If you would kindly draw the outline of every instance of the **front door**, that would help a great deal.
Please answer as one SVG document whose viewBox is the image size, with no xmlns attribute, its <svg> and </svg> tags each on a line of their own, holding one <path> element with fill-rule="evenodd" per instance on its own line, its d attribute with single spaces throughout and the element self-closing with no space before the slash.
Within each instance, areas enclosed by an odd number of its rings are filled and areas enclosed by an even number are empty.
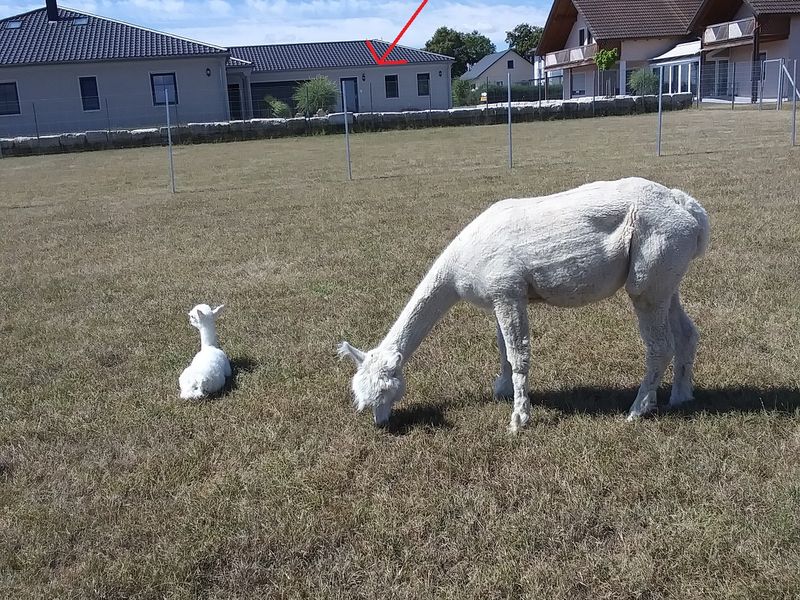
<svg viewBox="0 0 800 600">
<path fill-rule="evenodd" d="M 228 84 L 228 95 L 230 115 L 230 120 L 242 120 L 243 116 L 242 110 L 241 89 L 239 84 Z"/>
<path fill-rule="evenodd" d="M 347 112 L 359 112 L 359 108 L 358 87 L 357 78 L 353 77 L 354 78 L 341 78 L 341 89 L 344 97 L 346 93 L 347 107 Z"/>
</svg>

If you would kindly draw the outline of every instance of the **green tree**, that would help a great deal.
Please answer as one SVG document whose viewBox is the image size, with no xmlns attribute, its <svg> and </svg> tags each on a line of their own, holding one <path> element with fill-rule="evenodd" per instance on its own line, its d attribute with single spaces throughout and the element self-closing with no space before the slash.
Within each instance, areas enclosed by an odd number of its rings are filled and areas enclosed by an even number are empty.
<svg viewBox="0 0 800 600">
<path fill-rule="evenodd" d="M 604 71 L 612 68 L 619 58 L 619 52 L 615 47 L 610 50 L 598 50 L 594 57 L 594 61 L 600 71 Z"/>
<path fill-rule="evenodd" d="M 468 33 L 464 33 L 445 27 L 439 27 L 433 36 L 425 45 L 425 50 L 431 52 L 453 57 L 455 60 L 452 71 L 453 77 L 458 77 L 467 71 L 467 64 L 473 64 L 479 61 L 483 57 L 496 51 L 494 44 L 486 37 L 475 31 Z"/>
<path fill-rule="evenodd" d="M 636 71 L 630 76 L 629 87 L 638 95 L 656 94 L 658 92 L 659 80 L 658 75 L 648 68 L 643 68 Z"/>
<path fill-rule="evenodd" d="M 496 52 L 496 47 L 489 38 L 481 34 L 477 30 L 463 35 L 463 45 L 462 54 L 464 61 L 468 64 L 475 64 L 483 58 L 488 55 Z"/>
<path fill-rule="evenodd" d="M 543 32 L 543 28 L 538 26 L 533 26 L 527 23 L 518 24 L 513 30 L 507 32 L 506 39 L 510 49 L 512 49 L 525 58 L 530 58 L 535 50 L 538 46 Z"/>
<path fill-rule="evenodd" d="M 304 82 L 296 89 L 293 99 L 298 111 L 308 115 L 312 115 L 316 113 L 321 109 L 329 113 L 336 105 L 337 91 L 336 84 L 328 78 L 324 76 L 320 76 Z"/>
<path fill-rule="evenodd" d="M 292 115 L 291 109 L 288 104 L 277 99 L 270 95 L 266 95 L 264 100 L 266 107 L 267 116 L 271 118 L 290 118 Z"/>
</svg>

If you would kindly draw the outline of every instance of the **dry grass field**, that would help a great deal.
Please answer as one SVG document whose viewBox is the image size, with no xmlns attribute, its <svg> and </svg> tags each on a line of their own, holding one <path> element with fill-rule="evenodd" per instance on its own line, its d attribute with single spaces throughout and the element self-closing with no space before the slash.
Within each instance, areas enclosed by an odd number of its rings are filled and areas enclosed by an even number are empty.
<svg viewBox="0 0 800 600">
<path fill-rule="evenodd" d="M 631 598 L 795 598 L 800 596 L 800 219 L 798 180 L 800 149 L 788 148 L 788 114 L 712 110 L 667 114 L 663 159 L 654 158 L 654 115 L 516 126 L 516 169 L 506 171 L 503 126 L 362 134 L 353 138 L 354 182 L 345 181 L 341 135 L 176 148 L 178 195 L 168 194 L 164 148 L 0 160 L 0 307 L 0 598 Z M 353 365 L 334 356 L 339 339 L 369 348 L 381 339 L 433 259 L 459 229 L 495 199 L 545 194 L 595 180 L 638 174 L 687 191 L 703 202 L 712 217 L 712 249 L 691 268 L 683 287 L 684 303 L 701 330 L 695 401 L 688 409 L 629 424 L 623 420 L 643 371 L 643 350 L 625 294 L 577 311 L 533 306 L 532 424 L 517 437 L 506 432 L 511 406 L 490 398 L 497 361 L 492 317 L 464 304 L 455 308 L 425 341 L 406 369 L 409 390 L 386 430 L 375 429 L 370 416 L 353 414 L 348 390 Z M 218 331 L 237 373 L 228 393 L 197 404 L 178 400 L 176 379 L 199 345 L 185 312 L 199 301 L 228 304 Z"/>
</svg>

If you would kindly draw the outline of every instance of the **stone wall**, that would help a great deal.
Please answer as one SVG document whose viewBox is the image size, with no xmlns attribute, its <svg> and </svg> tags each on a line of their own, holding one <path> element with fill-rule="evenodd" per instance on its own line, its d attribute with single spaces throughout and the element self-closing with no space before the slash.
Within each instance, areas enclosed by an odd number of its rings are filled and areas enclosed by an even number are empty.
<svg viewBox="0 0 800 600">
<path fill-rule="evenodd" d="M 259 119 L 218 123 L 192 123 L 171 127 L 173 144 L 187 144 L 264 139 L 321 134 L 340 134 L 344 132 L 344 113 L 335 113 L 324 117 L 277 119 Z M 0 138 L 2 157 L 165 145 L 167 141 L 167 127 L 156 128 L 131 130 L 104 130 L 35 137 Z M 352 132 L 379 131 L 433 127 L 497 124 L 507 122 L 507 104 L 489 106 L 456 108 L 444 110 L 348 114 Z M 548 101 L 540 103 L 512 103 L 512 120 L 516 123 L 522 122 L 626 115 L 658 111 L 658 96 L 626 97 Z M 688 109 L 692 104 L 691 93 L 663 95 L 664 110 Z"/>
</svg>

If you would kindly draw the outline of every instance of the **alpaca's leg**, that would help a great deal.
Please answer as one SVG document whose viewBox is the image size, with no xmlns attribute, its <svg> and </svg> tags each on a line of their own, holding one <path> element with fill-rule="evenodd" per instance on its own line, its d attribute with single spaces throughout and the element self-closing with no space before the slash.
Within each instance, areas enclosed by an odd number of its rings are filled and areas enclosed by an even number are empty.
<svg viewBox="0 0 800 600">
<path fill-rule="evenodd" d="M 681 305 L 678 292 L 672 298 L 669 313 L 669 321 L 674 340 L 675 350 L 673 384 L 669 403 L 670 407 L 676 407 L 692 399 L 693 395 L 692 378 L 693 366 L 697 349 L 699 335 L 696 327 Z"/>
<path fill-rule="evenodd" d="M 528 397 L 527 380 L 530 358 L 529 328 L 526 299 L 511 299 L 496 303 L 495 311 L 500 330 L 505 341 L 507 357 L 511 367 L 514 396 L 514 407 L 509 428 L 513 433 L 528 422 L 530 413 L 530 402 Z"/>
<path fill-rule="evenodd" d="M 496 329 L 497 342 L 500 360 L 500 373 L 496 379 L 494 385 L 494 397 L 501 399 L 509 399 L 514 397 L 514 391 L 512 377 L 512 368 L 507 357 L 506 342 L 498 322 Z"/>
<path fill-rule="evenodd" d="M 650 413 L 657 408 L 657 390 L 666 369 L 673 356 L 674 350 L 674 343 L 668 316 L 670 300 L 660 301 L 654 303 L 644 298 L 632 298 L 639 322 L 640 333 L 645 345 L 646 355 L 646 372 L 628 416 L 629 421 Z"/>
</svg>

